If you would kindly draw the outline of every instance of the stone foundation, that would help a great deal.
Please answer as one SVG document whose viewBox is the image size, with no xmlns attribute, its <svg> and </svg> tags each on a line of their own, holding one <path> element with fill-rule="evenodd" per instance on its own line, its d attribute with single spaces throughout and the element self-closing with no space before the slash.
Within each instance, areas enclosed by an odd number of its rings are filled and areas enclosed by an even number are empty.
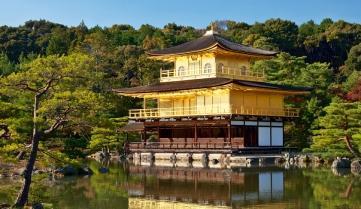
<svg viewBox="0 0 361 209">
<path fill-rule="evenodd" d="M 142 165 L 146 166 L 150 165 L 170 167 L 187 167 L 202 168 L 204 167 L 217 168 L 246 167 L 272 165 L 276 165 L 279 159 L 283 159 L 282 156 L 232 156 L 231 154 L 223 153 L 155 153 L 145 152 L 143 153 L 134 153 L 127 158 L 133 161 L 137 165 Z"/>
</svg>

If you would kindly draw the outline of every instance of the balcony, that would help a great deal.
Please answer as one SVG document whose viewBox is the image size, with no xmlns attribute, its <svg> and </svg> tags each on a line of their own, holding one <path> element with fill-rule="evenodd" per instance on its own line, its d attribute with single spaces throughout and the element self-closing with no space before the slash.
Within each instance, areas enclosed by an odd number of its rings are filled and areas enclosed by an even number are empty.
<svg viewBox="0 0 361 209">
<path fill-rule="evenodd" d="M 163 82 L 176 81 L 187 80 L 198 79 L 207 78 L 216 77 L 216 76 L 215 72 L 207 72 L 209 73 L 202 72 L 202 69 L 198 69 L 200 68 L 191 70 L 190 69 L 182 71 L 178 71 L 174 69 L 163 70 L 162 68 L 160 71 L 160 81 Z"/>
<path fill-rule="evenodd" d="M 265 75 L 264 71 L 258 72 L 250 71 L 249 69 L 245 68 L 236 68 L 226 67 L 224 66 L 218 69 L 217 70 L 217 76 L 230 78 L 235 79 L 243 80 L 258 81 L 264 81 L 265 79 Z"/>
<path fill-rule="evenodd" d="M 168 108 L 161 108 L 139 109 L 133 109 L 129 110 L 129 119 L 141 119 L 162 118 L 177 117 L 200 116 L 223 115 L 237 114 L 236 115 L 266 116 L 289 117 L 299 117 L 299 108 L 269 108 L 247 107 L 234 107 L 225 105 L 223 106 L 214 106 L 190 107 Z"/>
<path fill-rule="evenodd" d="M 197 106 L 192 107 L 188 107 L 168 108 L 162 108 L 140 109 L 133 109 L 129 110 L 129 118 L 134 119 L 158 118 L 165 117 L 177 117 L 196 116 L 217 115 L 226 115 L 231 113 L 231 109 L 229 106 L 225 105 L 226 106 L 213 106 L 195 107 Z"/>
<path fill-rule="evenodd" d="M 160 71 L 160 81 L 162 82 L 175 81 L 186 80 L 206 78 L 215 77 L 223 77 L 242 80 L 259 81 L 264 81 L 265 77 L 264 71 L 260 72 L 254 72 L 244 67 L 237 68 L 231 67 L 224 66 L 218 67 L 215 72 L 212 68 L 206 72 L 202 68 L 190 69 L 185 69 L 184 71 L 180 71 L 173 69 L 163 70 L 162 68 Z"/>
</svg>

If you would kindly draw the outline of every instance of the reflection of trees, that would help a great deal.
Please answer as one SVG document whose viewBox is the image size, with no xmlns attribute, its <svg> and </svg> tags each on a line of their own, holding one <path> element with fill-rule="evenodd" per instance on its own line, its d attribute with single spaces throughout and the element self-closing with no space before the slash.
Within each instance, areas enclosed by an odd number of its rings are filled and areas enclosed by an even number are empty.
<svg viewBox="0 0 361 209">
<path fill-rule="evenodd" d="M 203 170 L 208 175 L 203 175 L 196 169 L 191 170 L 185 169 L 172 170 L 173 176 L 165 171 L 139 169 L 120 164 L 109 164 L 109 173 L 105 174 L 98 173 L 98 168 L 103 165 L 94 161 L 88 164 L 95 173 L 92 177 L 79 177 L 65 178 L 53 181 L 46 178 L 35 178 L 30 198 L 31 202 L 38 200 L 42 202 L 52 203 L 54 208 L 70 209 L 81 208 L 93 209 L 100 208 L 128 208 L 128 192 L 140 191 L 134 195 L 149 197 L 168 196 L 179 197 L 179 201 L 186 201 L 197 202 L 197 200 L 203 200 L 210 204 L 215 203 L 220 204 L 219 200 L 223 200 L 223 204 L 230 204 L 237 208 L 259 205 L 263 207 L 277 203 L 287 203 L 287 208 L 302 209 L 300 208 L 315 209 L 324 208 L 353 209 L 360 208 L 361 202 L 359 195 L 361 191 L 361 178 L 356 178 L 352 176 L 337 176 L 332 173 L 329 168 L 276 170 L 267 168 L 257 169 L 247 168 L 227 174 L 228 178 L 222 180 L 216 174 L 223 171 Z M 260 181 L 259 174 L 276 173 L 283 172 L 283 196 L 270 200 L 255 197 L 263 197 L 260 192 L 260 188 L 264 187 Z M 21 183 L 1 179 L 0 184 L 0 202 L 12 202 Z M 192 178 L 184 178 L 181 174 L 189 171 Z M 244 197 L 247 199 L 237 199 Z M 236 199 L 228 199 L 231 197 Z"/>
<path fill-rule="evenodd" d="M 91 199 L 89 195 L 89 191 L 91 191 L 89 183 L 89 179 L 84 178 L 80 179 L 75 178 L 67 178 L 59 180 L 53 187 L 48 187 L 47 192 L 51 198 L 48 202 L 52 202 L 55 208 L 62 208 L 66 209 L 73 208 L 91 208 Z M 45 202 L 47 201 L 42 200 Z"/>
<path fill-rule="evenodd" d="M 305 176 L 309 177 L 309 182 L 311 187 L 313 191 L 313 198 L 309 202 L 308 208 L 312 209 L 315 208 L 346 208 L 353 209 L 360 208 L 361 202 L 360 193 L 361 195 L 361 179 L 357 179 L 351 176 L 342 177 L 333 175 L 328 169 L 314 169 L 316 170 L 308 171 L 306 170 L 303 172 Z"/>
<path fill-rule="evenodd" d="M 21 182 L 20 181 L 16 181 L 4 179 L 0 179 L 0 203 L 13 203 L 14 199 L 15 200 L 17 192 L 20 187 Z"/>
<path fill-rule="evenodd" d="M 108 208 L 126 208 L 128 204 L 126 186 L 125 188 L 126 180 L 126 176 L 123 169 L 119 168 L 110 168 L 108 174 L 101 174 L 98 172 L 99 164 L 95 161 L 90 163 L 90 168 L 95 172 L 93 176 L 79 179 L 70 180 L 68 184 L 63 182 L 56 188 L 52 191 L 58 193 L 51 196 L 57 197 L 56 203 L 54 204 L 55 208 L 85 208 L 89 209 Z M 70 202 L 72 206 L 68 206 Z"/>
</svg>

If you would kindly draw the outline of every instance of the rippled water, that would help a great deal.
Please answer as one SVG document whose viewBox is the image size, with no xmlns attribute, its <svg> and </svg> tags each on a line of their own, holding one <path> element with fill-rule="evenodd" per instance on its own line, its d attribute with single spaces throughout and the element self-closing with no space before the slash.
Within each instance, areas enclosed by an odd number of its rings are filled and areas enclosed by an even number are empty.
<svg viewBox="0 0 361 209">
<path fill-rule="evenodd" d="M 225 169 L 209 168 L 159 167 L 138 166 L 122 163 L 113 163 L 106 166 L 96 162 L 90 162 L 90 166 L 96 173 L 90 177 L 79 177 L 56 179 L 35 179 L 32 192 L 31 199 L 51 203 L 54 208 L 65 209 L 100 209 L 131 208 L 136 209 L 145 208 L 149 209 L 158 208 L 195 208 L 199 209 L 214 208 L 239 208 L 298 209 L 302 208 L 309 209 L 318 208 L 361 209 L 361 178 L 350 174 L 343 176 L 336 175 L 328 168 L 282 168 L 278 167 Z M 7 179 L 0 179 L 0 202 L 12 202 L 20 182 Z M 109 167 L 109 173 L 103 174 L 97 172 L 100 166 Z"/>
</svg>

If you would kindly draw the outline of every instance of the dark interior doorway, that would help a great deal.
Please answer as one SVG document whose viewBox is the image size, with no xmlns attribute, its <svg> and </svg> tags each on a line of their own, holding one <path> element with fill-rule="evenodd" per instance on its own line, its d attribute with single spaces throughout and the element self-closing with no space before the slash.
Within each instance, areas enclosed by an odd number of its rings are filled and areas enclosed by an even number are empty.
<svg viewBox="0 0 361 209">
<path fill-rule="evenodd" d="M 257 126 L 245 126 L 244 129 L 244 146 L 247 147 L 254 147 L 258 146 L 258 130 Z"/>
</svg>

